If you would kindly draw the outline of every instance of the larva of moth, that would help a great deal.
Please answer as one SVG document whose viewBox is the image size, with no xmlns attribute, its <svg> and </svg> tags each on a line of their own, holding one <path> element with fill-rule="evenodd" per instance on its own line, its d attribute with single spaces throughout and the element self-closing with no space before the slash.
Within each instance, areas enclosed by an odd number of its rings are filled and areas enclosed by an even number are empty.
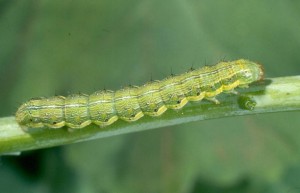
<svg viewBox="0 0 300 193">
<path fill-rule="evenodd" d="M 40 98 L 32 99 L 22 105 L 16 113 L 16 119 L 19 125 L 23 128 L 36 128 L 40 127 L 59 128 L 66 126 L 72 129 L 79 129 L 93 123 L 102 127 L 110 125 L 119 119 L 130 122 L 135 121 L 146 115 L 153 116 L 159 116 L 164 113 L 167 109 L 180 109 L 189 101 L 199 101 L 203 99 L 207 99 L 219 103 L 215 97 L 223 92 L 233 92 L 235 87 L 248 87 L 248 84 L 263 79 L 263 71 L 262 66 L 254 62 L 247 60 L 241 59 L 236 61 L 226 62 L 221 62 L 213 66 L 207 66 L 196 70 L 192 70 L 183 74 L 169 77 L 161 81 L 153 81 L 139 87 L 133 86 L 115 91 L 104 90 L 96 92 L 90 95 L 78 94 L 70 95 L 66 97 L 60 96 L 55 96 L 48 98 Z"/>
</svg>

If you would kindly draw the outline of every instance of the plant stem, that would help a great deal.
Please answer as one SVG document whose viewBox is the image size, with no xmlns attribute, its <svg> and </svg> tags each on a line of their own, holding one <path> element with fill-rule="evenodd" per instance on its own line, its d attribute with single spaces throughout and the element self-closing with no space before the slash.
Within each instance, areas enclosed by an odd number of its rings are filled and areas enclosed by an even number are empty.
<svg viewBox="0 0 300 193">
<path fill-rule="evenodd" d="M 282 77 L 269 79 L 253 84 L 247 89 L 238 89 L 239 95 L 227 94 L 221 94 L 218 98 L 221 104 L 215 104 L 204 100 L 200 102 L 191 102 L 181 109 L 176 111 L 170 109 L 162 115 L 155 118 L 146 116 L 137 121 L 130 123 L 125 122 L 120 120 L 108 127 L 102 128 L 93 124 L 82 129 L 77 130 L 73 132 L 69 132 L 67 128 L 57 129 L 37 128 L 31 129 L 27 132 L 23 131 L 16 122 L 14 117 L 10 117 L 0 118 L 0 154 L 12 154 L 18 152 L 62 145 L 111 136 L 138 131 L 157 128 L 195 121 L 232 116 L 263 113 L 291 111 L 300 110 L 300 76 L 291 76 L 289 77 Z"/>
</svg>

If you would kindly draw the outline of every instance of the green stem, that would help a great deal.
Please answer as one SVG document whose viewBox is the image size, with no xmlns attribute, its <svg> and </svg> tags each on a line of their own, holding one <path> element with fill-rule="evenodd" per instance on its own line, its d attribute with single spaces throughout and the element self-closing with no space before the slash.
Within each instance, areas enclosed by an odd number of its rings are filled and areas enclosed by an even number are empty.
<svg viewBox="0 0 300 193">
<path fill-rule="evenodd" d="M 31 129 L 25 133 L 17 124 L 14 117 L 10 117 L 0 118 L 0 154 L 10 154 L 27 150 L 37 149 L 62 145 L 100 138 L 123 134 L 126 133 L 151 129 L 208 119 L 226 117 L 230 116 L 245 115 L 262 113 L 277 112 L 300 110 L 300 76 L 291 76 L 289 77 L 282 77 L 269 79 L 253 84 L 247 89 L 239 89 L 239 95 L 225 94 L 221 94 L 218 98 L 221 103 L 217 105 L 213 103 L 204 100 L 200 102 L 191 102 L 181 109 L 177 111 L 169 110 L 161 116 L 154 118 L 146 116 L 137 121 L 131 123 L 127 123 L 120 120 L 113 124 L 104 128 L 100 128 L 95 125 L 91 125 L 85 128 L 72 132 L 68 132 L 67 128 L 59 129 L 49 129 L 45 128 Z"/>
</svg>

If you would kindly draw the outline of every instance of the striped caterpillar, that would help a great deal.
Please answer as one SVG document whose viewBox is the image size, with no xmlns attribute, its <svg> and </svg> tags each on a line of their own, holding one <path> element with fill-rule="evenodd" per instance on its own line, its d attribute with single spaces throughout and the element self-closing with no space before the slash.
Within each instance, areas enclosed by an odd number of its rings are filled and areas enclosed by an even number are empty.
<svg viewBox="0 0 300 193">
<path fill-rule="evenodd" d="M 203 99 L 209 99 L 217 104 L 220 102 L 214 97 L 223 92 L 234 92 L 235 87 L 247 88 L 250 83 L 263 79 L 263 73 L 262 66 L 258 64 L 244 59 L 228 62 L 221 62 L 213 66 L 207 66 L 196 70 L 192 70 L 183 74 L 169 77 L 161 81 L 153 81 L 139 87 L 133 86 L 115 91 L 106 90 L 98 91 L 90 95 L 78 94 L 70 95 L 66 97 L 60 96 L 55 96 L 48 98 L 40 98 L 32 99 L 22 105 L 16 113 L 16 119 L 19 125 L 24 129 L 41 127 L 58 128 L 66 126 L 72 129 L 79 129 L 93 123 L 102 127 L 110 125 L 119 119 L 131 122 L 135 121 L 146 115 L 155 117 L 161 115 L 168 109 L 180 109 L 189 101 L 199 101 Z"/>
</svg>

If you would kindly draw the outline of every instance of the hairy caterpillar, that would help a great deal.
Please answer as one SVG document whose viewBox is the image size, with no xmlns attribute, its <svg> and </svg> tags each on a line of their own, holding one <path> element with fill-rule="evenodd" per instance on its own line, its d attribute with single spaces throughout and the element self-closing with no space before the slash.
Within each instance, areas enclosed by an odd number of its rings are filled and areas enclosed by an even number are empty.
<svg viewBox="0 0 300 193">
<path fill-rule="evenodd" d="M 133 86 L 123 89 L 115 91 L 104 90 L 96 92 L 90 95 L 78 94 L 65 97 L 61 96 L 55 96 L 48 98 L 40 98 L 32 99 L 22 105 L 16 113 L 16 119 L 20 126 L 24 128 L 36 128 L 41 127 L 58 128 L 66 126 L 73 129 L 80 129 L 92 123 L 96 124 L 102 127 L 109 125 L 120 119 L 130 122 L 135 121 L 146 115 L 155 117 L 161 115 L 168 109 L 180 109 L 189 101 L 199 101 L 203 99 L 207 99 L 219 104 L 215 96 L 223 92 L 234 92 L 234 88 L 239 87 L 247 88 L 250 83 L 263 79 L 263 73 L 262 66 L 258 64 L 244 59 L 234 61 L 228 62 L 221 62 L 213 66 L 207 66 L 196 70 L 192 70 L 183 74 L 169 77 L 161 81 L 153 81 L 139 87 Z"/>
</svg>

